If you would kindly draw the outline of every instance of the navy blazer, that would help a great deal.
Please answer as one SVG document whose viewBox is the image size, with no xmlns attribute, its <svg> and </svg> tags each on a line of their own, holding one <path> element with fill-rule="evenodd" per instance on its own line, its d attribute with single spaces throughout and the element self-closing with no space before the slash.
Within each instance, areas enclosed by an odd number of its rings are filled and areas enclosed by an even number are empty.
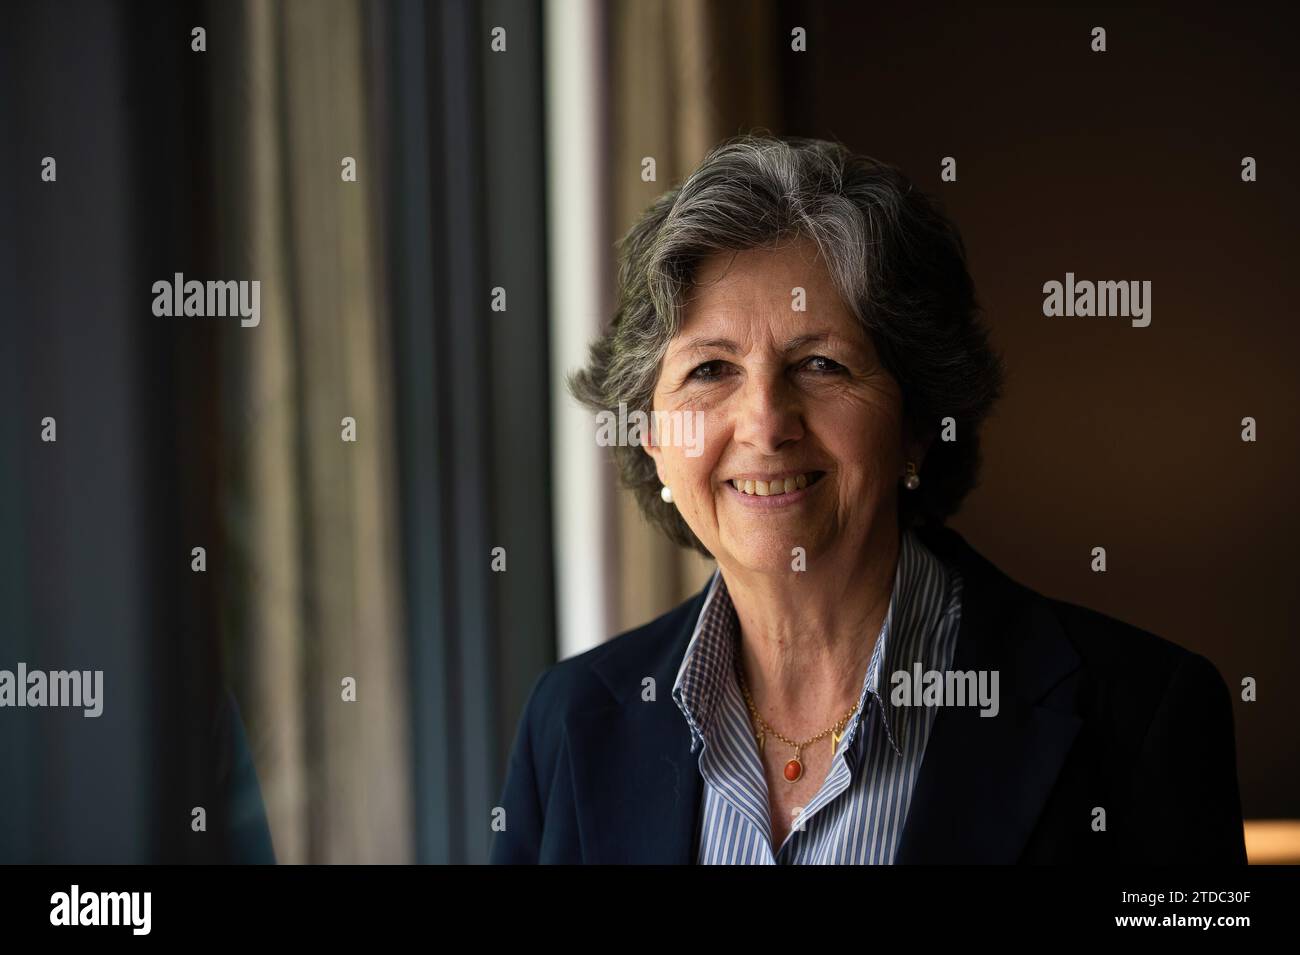
<svg viewBox="0 0 1300 955">
<path fill-rule="evenodd" d="M 997 717 L 980 717 L 977 707 L 941 707 L 934 721 L 897 852 L 898 863 L 1246 863 L 1237 775 L 1231 697 L 1221 676 L 1206 658 L 1100 613 L 1043 596 L 1009 579 L 949 528 L 925 528 L 917 532 L 930 551 L 959 567 L 965 581 L 953 670 L 999 670 L 1001 707 Z M 693 863 L 703 784 L 687 723 L 670 694 L 708 588 L 662 617 L 544 670 L 532 689 L 514 739 L 501 803 L 506 827 L 493 837 L 492 863 Z M 642 702 L 643 678 L 655 678 L 656 701 Z M 1105 829 L 1096 828 L 1094 809 L 1105 809 Z"/>
</svg>

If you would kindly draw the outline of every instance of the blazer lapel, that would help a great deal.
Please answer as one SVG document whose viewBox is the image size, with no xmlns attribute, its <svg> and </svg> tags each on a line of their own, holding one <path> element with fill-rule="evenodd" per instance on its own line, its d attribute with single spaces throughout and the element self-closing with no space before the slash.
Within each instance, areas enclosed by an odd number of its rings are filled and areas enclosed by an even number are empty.
<svg viewBox="0 0 1300 955">
<path fill-rule="evenodd" d="M 1070 711 L 1068 675 L 1079 668 L 1079 657 L 1041 598 L 1012 581 L 976 553 L 956 532 L 943 528 L 921 534 L 926 544 L 937 554 L 956 563 L 965 578 L 961 619 L 952 667 L 956 670 L 999 670 L 1000 709 L 996 717 L 981 717 L 976 707 L 941 707 L 933 723 L 895 861 L 899 863 L 1016 863 L 1079 730 L 1082 721 Z"/>
<path fill-rule="evenodd" d="M 695 827 L 703 788 L 698 765 L 699 750 L 691 754 L 689 726 L 670 693 L 707 593 L 707 587 L 663 624 L 658 640 L 644 641 L 650 652 L 619 662 L 608 656 L 592 664 L 594 669 L 612 694 L 609 704 L 570 714 L 565 725 L 581 834 L 583 863 L 693 864 Z M 656 700 L 642 701 L 643 679 L 654 676 Z"/>
</svg>

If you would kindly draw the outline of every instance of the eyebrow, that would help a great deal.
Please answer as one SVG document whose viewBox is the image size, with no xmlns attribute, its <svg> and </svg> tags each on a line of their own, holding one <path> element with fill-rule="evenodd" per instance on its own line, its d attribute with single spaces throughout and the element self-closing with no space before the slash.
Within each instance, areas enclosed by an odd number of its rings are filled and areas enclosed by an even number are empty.
<svg viewBox="0 0 1300 955">
<path fill-rule="evenodd" d="M 689 340 L 676 350 L 676 354 L 684 354 L 714 348 L 732 354 L 738 353 L 740 349 L 735 341 L 724 338 L 701 338 L 697 337 Z M 782 352 L 790 352 L 811 343 L 824 342 L 829 341 L 831 336 L 827 332 L 797 336 L 786 341 L 782 347 Z"/>
</svg>

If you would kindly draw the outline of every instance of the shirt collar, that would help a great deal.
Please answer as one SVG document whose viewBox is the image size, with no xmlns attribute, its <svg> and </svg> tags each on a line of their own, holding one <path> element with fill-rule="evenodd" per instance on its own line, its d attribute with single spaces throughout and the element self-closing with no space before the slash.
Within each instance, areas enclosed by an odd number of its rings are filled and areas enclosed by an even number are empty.
<svg viewBox="0 0 1300 955">
<path fill-rule="evenodd" d="M 903 732 L 910 708 L 893 705 L 881 691 L 882 673 L 891 674 L 918 660 L 929 669 L 934 646 L 933 633 L 951 594 L 951 577 L 941 561 L 928 550 L 911 530 L 903 532 L 889 606 L 865 676 L 858 708 L 842 739 L 840 752 L 846 752 L 856 736 L 858 725 L 871 697 L 875 698 L 886 736 L 898 756 L 904 755 L 898 741 L 916 735 Z M 720 570 L 715 570 L 702 608 L 670 694 L 685 716 L 690 732 L 692 753 L 704 742 L 723 695 L 724 681 L 730 679 L 739 632 L 738 618 Z"/>
</svg>

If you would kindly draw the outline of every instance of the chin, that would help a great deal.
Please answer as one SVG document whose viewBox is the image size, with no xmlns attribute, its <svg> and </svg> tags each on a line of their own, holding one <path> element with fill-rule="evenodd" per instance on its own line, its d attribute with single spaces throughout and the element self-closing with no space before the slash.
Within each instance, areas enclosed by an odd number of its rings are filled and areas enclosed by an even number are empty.
<svg viewBox="0 0 1300 955">
<path fill-rule="evenodd" d="M 782 531 L 775 528 L 766 528 L 756 532 L 731 534 L 726 551 L 732 563 L 754 572 L 777 574 L 788 574 L 796 572 L 794 567 L 796 547 L 802 548 L 803 564 L 806 568 L 810 563 L 813 555 L 822 549 L 811 539 L 805 528 L 802 532 L 796 529 Z"/>
</svg>

